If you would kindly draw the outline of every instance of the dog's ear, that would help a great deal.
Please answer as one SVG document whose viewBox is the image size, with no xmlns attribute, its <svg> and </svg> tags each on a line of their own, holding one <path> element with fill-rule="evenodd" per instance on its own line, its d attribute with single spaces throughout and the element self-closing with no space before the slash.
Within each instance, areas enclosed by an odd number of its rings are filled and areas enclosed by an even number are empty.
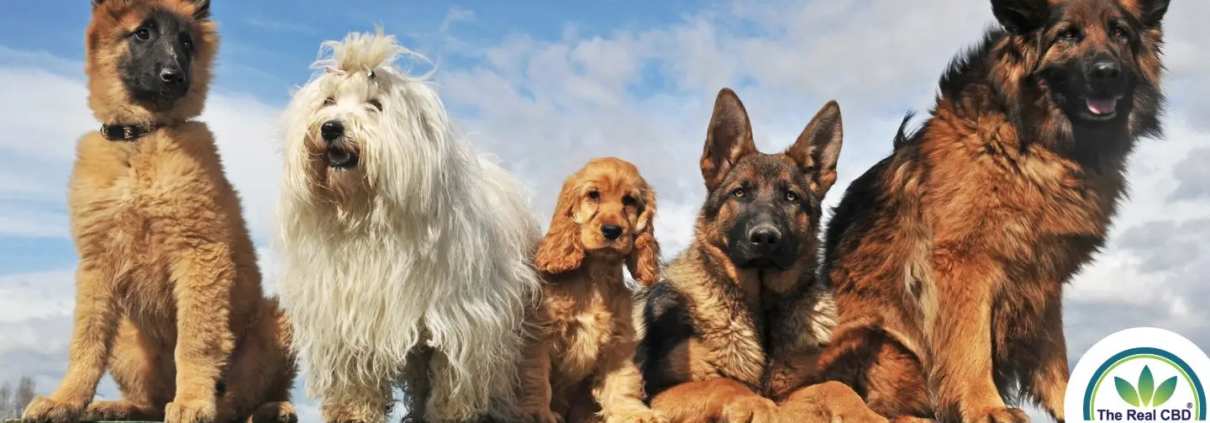
<svg viewBox="0 0 1210 423">
<path fill-rule="evenodd" d="M 634 280 L 642 286 L 650 286 L 659 281 L 660 267 L 659 261 L 660 255 L 660 247 L 654 235 L 654 220 L 657 208 L 654 189 L 646 185 L 641 190 L 641 209 L 633 232 L 634 244 L 631 252 L 626 259 L 626 264 Z"/>
<path fill-rule="evenodd" d="M 206 20 L 210 19 L 210 8 L 211 0 L 191 0 L 194 5 L 194 12 L 193 17 L 198 20 Z"/>
<path fill-rule="evenodd" d="M 811 120 L 797 140 L 785 153 L 793 159 L 804 173 L 808 175 L 811 190 L 819 198 L 823 198 L 837 178 L 836 167 L 843 140 L 842 118 L 838 103 L 833 100 L 826 103 Z"/>
<path fill-rule="evenodd" d="M 1140 21 L 1147 27 L 1155 28 L 1159 27 L 1162 20 L 1168 9 L 1170 0 L 1138 0 L 1137 3 L 1139 10 Z"/>
<path fill-rule="evenodd" d="M 1049 13 L 1048 0 L 991 0 L 992 7 L 994 15 L 1001 25 L 1014 34 L 1019 35 L 1038 29 L 1046 23 Z"/>
<path fill-rule="evenodd" d="M 92 0 L 91 3 L 94 10 L 98 7 L 102 5 L 105 1 L 106 0 Z"/>
<path fill-rule="evenodd" d="M 742 103 L 734 91 L 724 87 L 717 96 L 708 131 L 700 166 L 708 191 L 713 191 L 723 180 L 732 167 L 743 157 L 757 151 L 754 143 L 748 115 Z"/>
<path fill-rule="evenodd" d="M 580 267 L 584 258 L 584 251 L 580 238 L 580 225 L 575 220 L 574 213 L 580 199 L 574 188 L 574 176 L 565 182 L 556 206 L 550 227 L 539 243 L 534 259 L 534 264 L 537 269 L 548 273 L 555 274 L 566 272 Z"/>
</svg>

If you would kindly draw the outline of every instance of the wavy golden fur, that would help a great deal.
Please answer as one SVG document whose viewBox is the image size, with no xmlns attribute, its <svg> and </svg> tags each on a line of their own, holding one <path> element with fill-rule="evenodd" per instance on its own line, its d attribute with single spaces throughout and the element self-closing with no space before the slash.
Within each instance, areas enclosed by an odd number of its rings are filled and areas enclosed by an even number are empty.
<svg viewBox="0 0 1210 423">
<path fill-rule="evenodd" d="M 218 39 L 207 0 L 94 0 L 93 17 L 87 31 L 86 71 L 90 90 L 89 103 L 95 117 L 105 125 L 153 127 L 139 138 L 110 140 L 97 131 L 81 138 L 70 183 L 69 204 L 72 231 L 79 256 L 75 318 L 68 368 L 58 388 L 50 396 L 36 398 L 23 413 L 26 420 L 66 423 L 102 420 L 161 420 L 167 422 L 296 421 L 288 399 L 295 372 L 294 359 L 288 350 L 291 335 L 275 300 L 264 298 L 254 249 L 245 225 L 237 192 L 226 179 L 212 134 L 204 123 L 192 120 L 201 114 Z M 176 57 L 185 76 L 172 97 L 137 85 L 164 77 L 159 63 L 135 52 Z M 123 393 L 119 401 L 93 401 L 97 383 L 107 369 Z"/>
<path fill-rule="evenodd" d="M 541 241 L 534 262 L 546 281 L 542 303 L 531 315 L 529 321 L 536 329 L 534 337 L 530 339 L 521 368 L 520 408 L 535 422 L 570 421 L 667 422 L 662 415 L 649 409 L 643 402 L 641 375 L 633 360 L 636 342 L 632 317 L 632 295 L 623 278 L 622 267 L 624 262 L 636 281 L 645 286 L 655 283 L 659 276 L 659 246 L 654 236 L 655 193 L 633 164 L 616 158 L 598 158 L 592 160 L 564 182 L 549 231 Z"/>
</svg>

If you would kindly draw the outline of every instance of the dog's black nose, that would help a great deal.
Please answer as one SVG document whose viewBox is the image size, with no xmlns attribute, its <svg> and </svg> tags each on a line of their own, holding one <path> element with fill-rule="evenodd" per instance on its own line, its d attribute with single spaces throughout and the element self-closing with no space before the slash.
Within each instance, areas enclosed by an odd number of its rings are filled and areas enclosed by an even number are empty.
<svg viewBox="0 0 1210 423">
<path fill-rule="evenodd" d="M 1097 84 L 1101 84 L 1115 81 L 1121 74 L 1121 68 L 1118 62 L 1114 60 L 1102 60 L 1093 63 L 1090 67 L 1089 72 L 1089 76 L 1090 82 Z"/>
<path fill-rule="evenodd" d="M 330 143 L 336 141 L 343 135 L 344 129 L 343 125 L 338 121 L 327 121 L 321 125 L 321 136 L 323 140 Z"/>
<path fill-rule="evenodd" d="M 175 67 L 167 67 L 161 70 L 160 75 L 161 80 L 171 86 L 180 85 L 185 82 L 185 75 L 182 69 Z"/>
<path fill-rule="evenodd" d="M 748 232 L 749 241 L 757 247 L 766 248 L 771 248 L 777 245 L 781 240 L 782 236 L 781 232 L 772 226 L 756 226 Z"/>
<path fill-rule="evenodd" d="M 609 240 L 615 240 L 621 236 L 622 232 L 622 227 L 618 225 L 601 225 L 601 231 L 605 238 Z"/>
</svg>

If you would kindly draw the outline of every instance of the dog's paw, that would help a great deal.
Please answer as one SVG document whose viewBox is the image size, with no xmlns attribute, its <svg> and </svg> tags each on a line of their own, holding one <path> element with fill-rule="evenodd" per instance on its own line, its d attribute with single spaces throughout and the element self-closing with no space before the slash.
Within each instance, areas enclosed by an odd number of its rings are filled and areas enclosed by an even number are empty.
<svg viewBox="0 0 1210 423">
<path fill-rule="evenodd" d="M 664 414 L 660 412 L 649 410 L 643 410 L 606 419 L 606 423 L 669 423 L 669 419 Z"/>
<path fill-rule="evenodd" d="M 1015 408 L 1005 408 L 998 407 L 985 409 L 981 412 L 972 416 L 969 421 L 980 423 L 1030 423 L 1030 419 L 1023 410 Z"/>
<path fill-rule="evenodd" d="M 204 401 L 195 400 L 191 401 L 175 401 L 166 405 L 164 423 L 213 423 L 216 419 L 216 405 L 214 401 Z"/>
<path fill-rule="evenodd" d="M 831 381 L 810 386 L 797 393 L 793 397 L 798 403 L 820 408 L 817 413 L 835 423 L 888 423 L 888 419 L 871 410 L 860 396 L 848 386 L 840 382 Z"/>
<path fill-rule="evenodd" d="M 99 401 L 89 404 L 84 413 L 84 420 L 91 421 L 136 421 L 141 420 L 145 421 L 158 420 L 162 419 L 161 413 L 157 413 L 148 407 L 144 407 L 127 401 Z"/>
<path fill-rule="evenodd" d="M 750 397 L 734 401 L 724 407 L 721 418 L 721 422 L 732 423 L 770 423 L 776 421 L 777 407 L 773 401 L 762 397 Z"/>
<path fill-rule="evenodd" d="M 251 423 L 298 423 L 297 413 L 290 402 L 271 402 L 260 405 L 248 420 Z"/>
<path fill-rule="evenodd" d="M 38 396 L 26 408 L 22 416 L 22 420 L 26 422 L 41 423 L 77 423 L 83 414 L 86 405 L 82 403 L 74 403 L 60 402 L 47 397 Z"/>
</svg>

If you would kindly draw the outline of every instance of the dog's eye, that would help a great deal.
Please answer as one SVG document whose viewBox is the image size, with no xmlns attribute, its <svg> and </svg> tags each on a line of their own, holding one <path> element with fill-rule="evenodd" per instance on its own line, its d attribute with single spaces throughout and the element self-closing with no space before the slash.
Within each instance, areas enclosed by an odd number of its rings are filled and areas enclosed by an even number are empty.
<svg viewBox="0 0 1210 423">
<path fill-rule="evenodd" d="M 1059 39 L 1064 41 L 1068 41 L 1070 42 L 1078 40 L 1080 35 L 1078 31 L 1074 29 L 1069 28 L 1062 31 L 1058 34 Z"/>
<path fill-rule="evenodd" d="M 1111 31 L 1111 35 L 1115 38 L 1120 39 L 1126 39 L 1127 35 L 1126 31 L 1120 27 L 1114 26 Z"/>
<path fill-rule="evenodd" d="M 731 193 L 732 196 L 738 199 L 744 198 L 746 195 L 745 189 L 741 188 L 738 188 Z"/>
<path fill-rule="evenodd" d="M 181 42 L 181 46 L 186 52 L 191 53 L 194 49 L 194 45 L 191 39 L 187 36 L 183 36 Z"/>
<path fill-rule="evenodd" d="M 369 104 L 379 111 L 383 111 L 383 107 L 380 101 L 376 99 L 369 100 Z"/>
<path fill-rule="evenodd" d="M 588 197 L 593 200 L 596 201 L 600 199 L 600 195 L 598 191 L 591 191 L 588 193 Z"/>
<path fill-rule="evenodd" d="M 137 29 L 132 35 L 138 40 L 141 41 L 148 41 L 151 35 L 149 29 L 145 27 Z"/>
<path fill-rule="evenodd" d="M 798 198 L 799 198 L 797 194 L 791 191 L 787 191 L 785 194 L 785 199 L 790 202 L 794 202 L 798 200 Z"/>
<path fill-rule="evenodd" d="M 326 106 L 331 106 L 335 104 L 335 101 L 333 97 L 327 97 L 324 102 L 323 105 Z"/>
<path fill-rule="evenodd" d="M 625 196 L 623 199 L 623 205 L 626 206 L 632 206 L 636 204 L 636 200 L 633 197 L 629 196 Z"/>
</svg>

